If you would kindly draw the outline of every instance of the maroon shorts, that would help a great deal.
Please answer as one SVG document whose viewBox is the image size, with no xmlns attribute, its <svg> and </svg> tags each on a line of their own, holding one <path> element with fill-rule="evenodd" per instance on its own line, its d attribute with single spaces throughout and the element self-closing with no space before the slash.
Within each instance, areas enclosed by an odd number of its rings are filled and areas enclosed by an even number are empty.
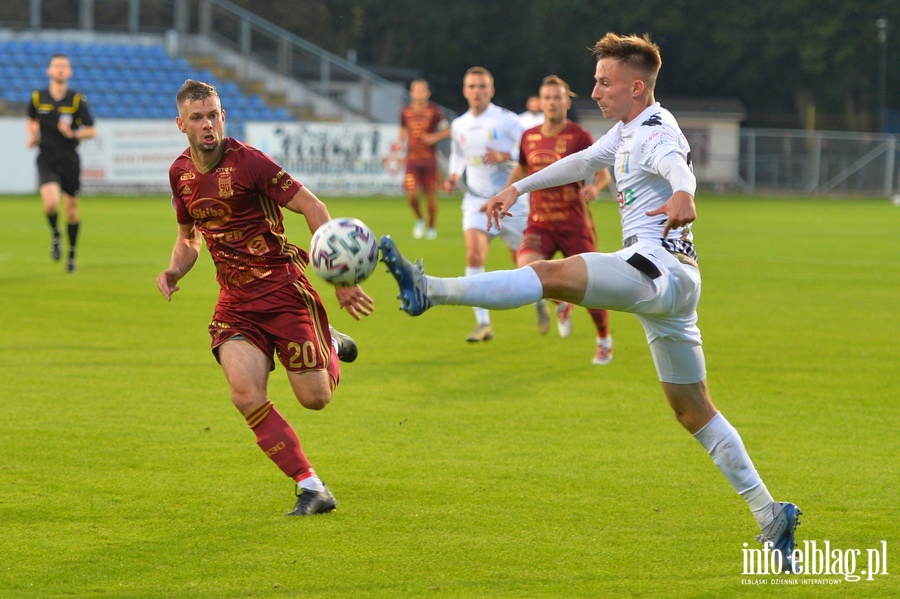
<svg viewBox="0 0 900 599">
<path fill-rule="evenodd" d="M 406 191 L 415 191 L 421 188 L 427 193 L 431 193 L 437 190 L 437 167 L 435 163 L 407 163 L 403 186 Z"/>
<path fill-rule="evenodd" d="M 597 251 L 596 235 L 592 227 L 556 227 L 529 222 L 525 229 L 518 251 L 520 255 L 527 252 L 539 254 L 545 259 L 551 259 L 557 250 L 566 257 L 583 253 Z"/>
<path fill-rule="evenodd" d="M 209 331 L 212 341 L 212 350 L 218 361 L 218 348 L 221 344 L 238 335 L 259 349 L 273 360 L 272 369 L 274 369 L 274 353 L 287 370 L 293 372 L 328 369 L 337 369 L 337 358 L 333 354 L 327 314 L 319 296 L 304 277 L 251 301 L 233 304 L 217 303 Z M 339 369 L 332 373 L 336 381 Z"/>
</svg>

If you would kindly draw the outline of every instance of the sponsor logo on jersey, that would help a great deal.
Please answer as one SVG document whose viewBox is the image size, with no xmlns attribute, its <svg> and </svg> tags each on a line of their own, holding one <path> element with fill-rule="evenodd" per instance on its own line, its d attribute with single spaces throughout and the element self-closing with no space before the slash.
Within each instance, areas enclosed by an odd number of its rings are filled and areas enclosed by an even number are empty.
<svg viewBox="0 0 900 599">
<path fill-rule="evenodd" d="M 206 198 L 194 203 L 189 209 L 191 216 L 201 224 L 207 227 L 220 227 L 229 221 L 231 214 L 231 210 L 228 205 L 213 198 Z"/>
<path fill-rule="evenodd" d="M 662 125 L 661 118 L 661 113 L 656 113 L 642 123 L 642 126 L 658 126 Z"/>
</svg>

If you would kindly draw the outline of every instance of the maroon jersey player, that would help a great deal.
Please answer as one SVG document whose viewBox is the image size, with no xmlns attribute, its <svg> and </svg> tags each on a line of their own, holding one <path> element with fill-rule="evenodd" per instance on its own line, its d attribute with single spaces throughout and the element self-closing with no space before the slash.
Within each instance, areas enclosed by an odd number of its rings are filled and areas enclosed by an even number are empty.
<svg viewBox="0 0 900 599">
<path fill-rule="evenodd" d="M 325 206 L 317 197 L 259 150 L 224 135 L 225 114 L 214 86 L 188 79 L 176 97 L 179 114 L 175 123 L 187 136 L 190 147 L 171 164 L 169 175 L 178 229 L 169 267 L 156 277 L 159 290 L 168 301 L 179 288 L 177 284 L 196 263 L 203 237 L 215 264 L 220 293 L 209 328 L 213 351 L 231 387 L 231 399 L 254 433 L 259 447 L 285 474 L 296 481 L 299 498 L 289 516 L 329 512 L 337 506 L 333 496 L 317 476 L 301 448 L 297 435 L 267 397 L 267 382 L 276 355 L 284 367 L 295 396 L 305 408 L 320 410 L 330 402 L 340 374 L 339 360 L 352 361 L 357 355 L 353 340 L 331 328 L 322 302 L 304 274 L 309 258 L 304 250 L 288 242 L 284 232 L 282 208 L 304 215 L 311 232 L 331 218 Z M 339 304 L 357 319 L 372 312 L 373 301 L 359 286 L 336 288 Z"/>
<path fill-rule="evenodd" d="M 400 120 L 400 138 L 407 143 L 407 151 L 404 183 L 404 187 L 410 207 L 416 218 L 413 232 L 414 238 L 436 239 L 436 223 L 438 205 L 436 193 L 438 182 L 438 171 L 436 151 L 436 144 L 450 135 L 447 121 L 440 108 L 429 101 L 431 92 L 428 83 L 420 78 L 412 82 L 410 86 L 410 104 L 401 109 Z M 421 188 L 427 198 L 427 228 L 420 206 L 418 193 Z"/>
<path fill-rule="evenodd" d="M 517 263 L 520 267 L 542 259 L 550 259 L 558 251 L 566 257 L 586 252 L 597 252 L 597 238 L 592 216 L 587 205 L 611 182 L 611 176 L 605 168 L 596 173 L 590 185 L 577 182 L 540 190 L 530 193 L 530 207 L 527 225 L 517 255 Z M 518 164 L 510 176 L 508 185 L 565 157 L 588 147 L 594 142 L 589 132 L 567 119 L 571 95 L 568 84 L 557 76 L 548 76 L 543 80 L 540 90 L 541 107 L 544 114 L 544 123 L 523 132 Z M 597 330 L 597 343 L 593 364 L 608 364 L 612 359 L 612 339 L 609 333 L 607 310 L 588 309 Z M 561 336 L 568 337 L 571 332 L 571 304 L 561 303 L 557 305 L 558 327 Z M 542 300 L 537 304 L 539 332 L 548 333 L 550 319 L 546 301 Z"/>
</svg>

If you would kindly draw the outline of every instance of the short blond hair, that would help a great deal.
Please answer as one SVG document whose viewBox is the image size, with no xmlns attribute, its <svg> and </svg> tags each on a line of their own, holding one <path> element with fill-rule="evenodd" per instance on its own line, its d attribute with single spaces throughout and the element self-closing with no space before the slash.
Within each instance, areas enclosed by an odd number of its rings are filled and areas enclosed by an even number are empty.
<svg viewBox="0 0 900 599">
<path fill-rule="evenodd" d="M 483 75 L 487 77 L 492 87 L 494 84 L 494 79 L 491 73 L 487 68 L 479 66 L 473 66 L 468 69 L 465 73 L 464 78 L 470 75 Z"/>
<path fill-rule="evenodd" d="M 570 90 L 569 84 L 556 75 L 548 75 L 542 80 L 541 87 L 548 86 L 558 86 L 563 87 L 567 96 L 572 97 L 578 96 Z"/>
<path fill-rule="evenodd" d="M 650 34 L 622 36 L 609 32 L 590 49 L 598 61 L 604 58 L 612 58 L 644 74 L 647 86 L 653 90 L 662 62 L 659 47 L 650 40 Z"/>
</svg>

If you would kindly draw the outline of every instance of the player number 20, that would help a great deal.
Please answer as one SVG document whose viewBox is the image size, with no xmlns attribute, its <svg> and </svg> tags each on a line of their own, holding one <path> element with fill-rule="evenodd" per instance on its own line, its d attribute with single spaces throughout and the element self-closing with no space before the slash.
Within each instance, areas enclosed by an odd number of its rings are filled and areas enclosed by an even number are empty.
<svg viewBox="0 0 900 599">
<path fill-rule="evenodd" d="M 289 363 L 292 368 L 303 366 L 306 367 L 312 367 L 316 365 L 316 352 L 314 344 L 310 341 L 306 341 L 301 344 L 296 342 L 292 342 L 287 346 L 291 354 Z"/>
</svg>

